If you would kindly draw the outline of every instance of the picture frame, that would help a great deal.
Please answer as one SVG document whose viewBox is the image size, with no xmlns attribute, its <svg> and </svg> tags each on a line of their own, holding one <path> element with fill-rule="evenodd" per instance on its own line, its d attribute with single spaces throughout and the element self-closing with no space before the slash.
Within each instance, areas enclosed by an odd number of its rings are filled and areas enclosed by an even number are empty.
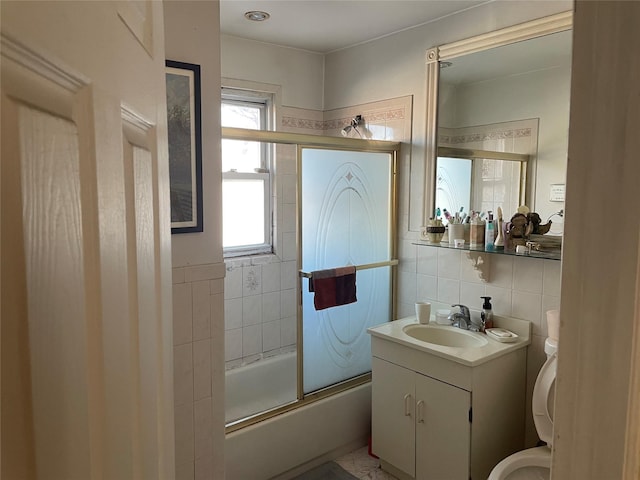
<svg viewBox="0 0 640 480">
<path fill-rule="evenodd" d="M 171 234 L 203 232 L 202 175 L 201 96 L 200 65 L 170 60 L 166 60 L 165 65 L 166 75 L 167 111 L 171 210 Z"/>
</svg>

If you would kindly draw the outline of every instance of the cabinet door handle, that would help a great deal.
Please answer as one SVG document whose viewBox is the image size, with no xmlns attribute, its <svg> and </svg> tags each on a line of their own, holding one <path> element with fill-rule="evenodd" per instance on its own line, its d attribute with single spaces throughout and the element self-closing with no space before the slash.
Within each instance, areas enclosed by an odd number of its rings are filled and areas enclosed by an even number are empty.
<svg viewBox="0 0 640 480">
<path fill-rule="evenodd" d="M 417 402 L 416 407 L 416 416 L 418 423 L 424 423 L 424 417 L 423 412 L 424 402 L 425 401 L 421 400 Z"/>
<path fill-rule="evenodd" d="M 411 416 L 411 401 L 412 395 L 408 393 L 404 397 L 404 412 L 405 416 Z"/>
</svg>

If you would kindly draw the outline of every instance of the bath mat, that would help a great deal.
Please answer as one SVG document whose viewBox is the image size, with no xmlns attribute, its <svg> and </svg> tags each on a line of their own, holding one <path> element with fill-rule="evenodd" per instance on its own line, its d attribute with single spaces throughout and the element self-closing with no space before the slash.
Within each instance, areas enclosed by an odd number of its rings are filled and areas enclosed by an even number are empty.
<svg viewBox="0 0 640 480">
<path fill-rule="evenodd" d="M 357 480 L 357 478 L 346 471 L 335 462 L 327 462 L 317 467 L 294 478 L 293 480 Z"/>
</svg>

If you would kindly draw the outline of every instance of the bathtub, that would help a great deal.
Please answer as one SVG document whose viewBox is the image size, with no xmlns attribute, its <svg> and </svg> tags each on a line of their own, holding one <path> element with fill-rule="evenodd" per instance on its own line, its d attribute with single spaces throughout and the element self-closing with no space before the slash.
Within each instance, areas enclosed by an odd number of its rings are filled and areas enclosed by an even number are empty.
<svg viewBox="0 0 640 480">
<path fill-rule="evenodd" d="M 260 360 L 245 366 L 239 367 L 226 371 L 225 378 L 225 419 L 226 423 L 241 419 L 291 402 L 296 400 L 296 352 L 290 352 Z"/>
</svg>

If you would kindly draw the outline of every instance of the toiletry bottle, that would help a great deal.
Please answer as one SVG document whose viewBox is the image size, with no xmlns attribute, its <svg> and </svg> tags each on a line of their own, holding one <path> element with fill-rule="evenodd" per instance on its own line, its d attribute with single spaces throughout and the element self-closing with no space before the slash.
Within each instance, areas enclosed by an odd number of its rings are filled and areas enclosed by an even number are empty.
<svg viewBox="0 0 640 480">
<path fill-rule="evenodd" d="M 478 216 L 474 216 L 471 220 L 470 225 L 470 247 L 475 248 L 479 247 L 481 248 L 484 246 L 485 222 L 481 220 Z"/>
<path fill-rule="evenodd" d="M 492 251 L 494 247 L 495 231 L 494 229 L 493 216 L 492 212 L 488 212 L 488 218 L 486 223 L 485 234 L 485 250 Z"/>
<path fill-rule="evenodd" d="M 497 212 L 497 219 L 495 223 L 495 229 L 496 235 L 494 243 L 495 250 L 504 250 L 503 224 L 502 213 L 501 207 L 498 207 Z"/>
<path fill-rule="evenodd" d="M 492 306 L 490 302 L 491 298 L 492 297 L 486 296 L 479 297 L 484 299 L 481 315 L 482 322 L 484 330 L 489 328 L 493 328 L 493 317 Z"/>
</svg>

